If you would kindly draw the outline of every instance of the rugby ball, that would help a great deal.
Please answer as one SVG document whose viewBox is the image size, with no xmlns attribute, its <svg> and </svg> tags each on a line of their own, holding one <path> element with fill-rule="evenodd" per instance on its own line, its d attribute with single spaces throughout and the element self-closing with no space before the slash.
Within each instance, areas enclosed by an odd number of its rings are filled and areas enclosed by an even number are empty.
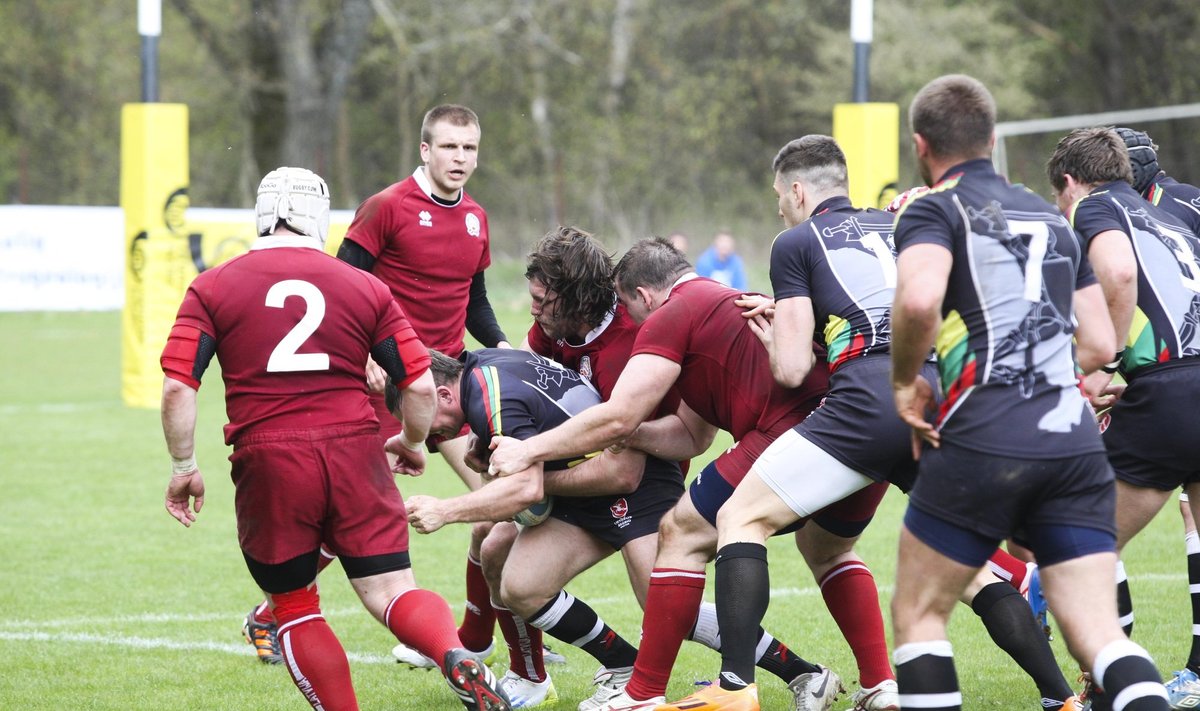
<svg viewBox="0 0 1200 711">
<path fill-rule="evenodd" d="M 547 495 L 545 498 L 523 510 L 518 513 L 513 517 L 513 521 L 524 526 L 535 526 L 545 521 L 549 516 L 553 507 L 553 498 Z"/>
</svg>

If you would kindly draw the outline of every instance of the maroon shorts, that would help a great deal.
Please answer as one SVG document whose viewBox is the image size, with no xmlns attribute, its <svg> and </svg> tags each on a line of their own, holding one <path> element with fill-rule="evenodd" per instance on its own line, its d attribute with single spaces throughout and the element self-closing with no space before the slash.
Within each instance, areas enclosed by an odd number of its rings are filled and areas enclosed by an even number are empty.
<svg viewBox="0 0 1200 711">
<path fill-rule="evenodd" d="M 379 443 L 379 435 L 373 426 L 354 425 L 307 430 L 281 430 L 249 434 L 239 439 L 231 456 L 239 544 L 246 555 L 263 564 L 278 564 L 318 549 L 322 544 L 335 555 L 364 557 L 406 552 L 409 545 L 405 506 Z"/>
</svg>

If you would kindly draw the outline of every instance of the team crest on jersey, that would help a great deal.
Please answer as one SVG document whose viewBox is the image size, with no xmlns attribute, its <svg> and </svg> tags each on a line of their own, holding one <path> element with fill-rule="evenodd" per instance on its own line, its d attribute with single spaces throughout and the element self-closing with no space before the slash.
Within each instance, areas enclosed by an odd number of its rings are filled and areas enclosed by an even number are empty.
<svg viewBox="0 0 1200 711">
<path fill-rule="evenodd" d="M 590 355 L 584 355 L 580 360 L 578 372 L 584 378 L 590 382 L 593 375 L 592 365 L 590 359 Z"/>
<path fill-rule="evenodd" d="M 479 237 L 481 233 L 481 224 L 479 218 L 476 214 L 468 212 L 466 216 L 465 221 L 466 230 L 469 235 L 475 237 Z"/>
<path fill-rule="evenodd" d="M 623 497 L 616 500 L 610 507 L 610 512 L 613 516 L 615 525 L 619 528 L 626 528 L 632 521 L 632 516 L 629 515 L 629 507 L 626 499 Z"/>
<path fill-rule="evenodd" d="M 418 213 L 420 227 L 421 226 L 428 227 L 433 227 L 432 216 L 430 212 L 425 210 L 423 210 Z"/>
</svg>

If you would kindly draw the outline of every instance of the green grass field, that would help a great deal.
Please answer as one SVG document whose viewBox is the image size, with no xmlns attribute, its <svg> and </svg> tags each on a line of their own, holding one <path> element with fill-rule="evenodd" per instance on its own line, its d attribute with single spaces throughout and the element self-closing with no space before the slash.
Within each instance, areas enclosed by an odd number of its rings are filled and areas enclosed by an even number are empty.
<svg viewBox="0 0 1200 711">
<path fill-rule="evenodd" d="M 307 709 L 282 668 L 259 665 L 239 634 L 243 615 L 260 599 L 237 548 L 226 450 L 221 436 L 224 414 L 219 376 L 211 370 L 201 391 L 197 455 L 208 486 L 207 503 L 191 530 L 181 527 L 163 510 L 162 493 L 170 471 L 156 411 L 124 408 L 119 398 L 120 314 L 103 313 L 0 313 L 0 534 L 5 562 L 0 582 L 0 709 Z M 336 564 L 322 576 L 323 609 L 349 654 L 361 705 L 366 709 L 451 709 L 459 706 L 436 674 L 402 669 L 390 659 L 391 635 L 364 612 Z M 1172 503 L 1126 551 L 1138 616 L 1135 639 L 1152 651 L 1165 675 L 1181 666 L 1188 648 L 1190 623 L 1180 519 Z M 853 660 L 790 540 L 771 541 L 772 604 L 764 624 L 802 656 L 832 666 L 855 689 Z M 973 613 L 960 607 L 950 626 L 967 709 L 1039 709 L 1034 686 L 988 639 Z M 454 526 L 427 537 L 413 534 L 412 556 L 419 583 L 442 593 L 460 615 L 467 528 Z M 578 579 L 567 589 L 592 604 L 614 628 L 636 644 L 641 619 L 618 556 L 613 557 Z M 893 578 L 896 536 L 905 500 L 893 490 L 858 547 L 876 575 L 885 612 Z M 516 339 L 529 325 L 518 265 L 498 265 L 490 280 L 494 302 L 509 335 Z M 584 652 L 559 644 L 570 662 L 550 670 L 562 699 L 554 709 L 572 709 L 589 694 L 596 665 Z M 681 655 L 669 690 L 673 699 L 690 692 L 693 682 L 716 676 L 718 655 L 688 642 Z M 451 496 L 463 491 L 456 478 L 436 456 L 424 477 L 398 482 L 403 492 Z M 764 709 L 788 709 L 787 689 L 772 676 L 759 676 Z M 1069 680 L 1077 670 L 1057 640 L 1053 643 Z"/>
</svg>

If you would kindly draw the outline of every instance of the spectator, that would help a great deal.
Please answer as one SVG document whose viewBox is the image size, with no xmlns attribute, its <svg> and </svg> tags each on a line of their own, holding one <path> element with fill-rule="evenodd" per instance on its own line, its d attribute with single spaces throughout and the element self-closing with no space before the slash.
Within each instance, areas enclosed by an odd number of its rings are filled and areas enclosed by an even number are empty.
<svg viewBox="0 0 1200 711">
<path fill-rule="evenodd" d="M 746 291 L 748 287 L 743 260 L 736 252 L 736 242 L 729 232 L 722 230 L 715 235 L 712 245 L 701 254 L 696 263 L 696 271 L 700 276 L 710 278 L 739 291 Z"/>
</svg>

